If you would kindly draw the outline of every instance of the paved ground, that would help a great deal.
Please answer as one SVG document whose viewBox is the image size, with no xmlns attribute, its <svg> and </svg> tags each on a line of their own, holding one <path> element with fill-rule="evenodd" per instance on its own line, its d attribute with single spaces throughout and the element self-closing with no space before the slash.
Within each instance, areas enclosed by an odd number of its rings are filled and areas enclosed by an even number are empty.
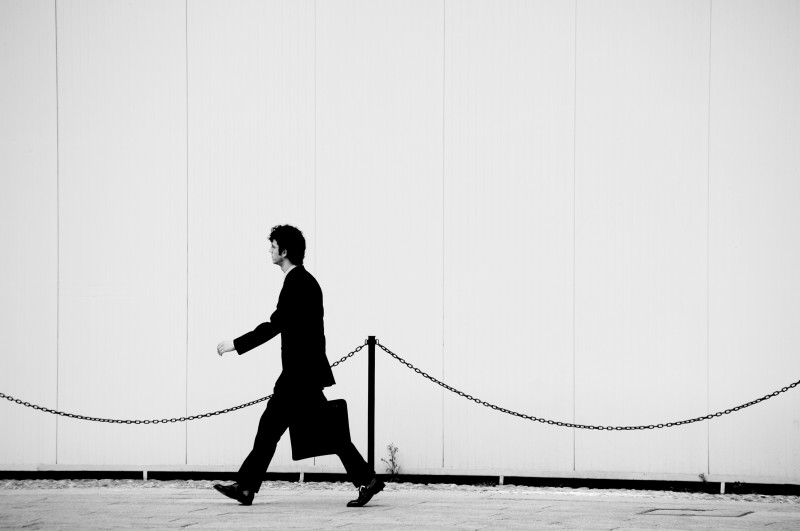
<svg viewBox="0 0 800 531">
<path fill-rule="evenodd" d="M 277 528 L 327 529 L 336 528 L 500 529 L 509 528 L 548 529 L 746 529 L 765 528 L 769 530 L 800 529 L 800 498 L 795 496 L 718 495 L 648 491 L 520 487 L 511 486 L 491 487 L 440 485 L 391 484 L 365 508 L 353 509 L 344 506 L 354 495 L 354 489 L 345 483 L 308 483 L 266 482 L 251 507 L 242 506 L 211 489 L 213 482 L 190 481 L 81 480 L 77 481 L 0 481 L 0 529 L 88 529 Z"/>
</svg>

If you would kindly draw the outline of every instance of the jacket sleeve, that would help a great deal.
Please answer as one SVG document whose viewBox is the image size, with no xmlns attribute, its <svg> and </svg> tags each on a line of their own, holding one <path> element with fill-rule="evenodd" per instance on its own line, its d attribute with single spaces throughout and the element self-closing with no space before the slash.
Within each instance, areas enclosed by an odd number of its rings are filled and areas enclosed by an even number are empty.
<svg viewBox="0 0 800 531">
<path fill-rule="evenodd" d="M 269 321 L 260 324 L 253 330 L 242 335 L 234 340 L 234 347 L 239 355 L 243 354 L 259 346 L 273 338 L 282 332 L 285 326 L 291 312 L 289 305 L 291 299 L 284 288 L 281 292 L 276 310 L 272 314 Z"/>
<path fill-rule="evenodd" d="M 264 322 L 259 325 L 253 330 L 233 340 L 234 347 L 239 355 L 243 354 L 255 348 L 268 341 L 280 333 L 278 327 L 272 322 Z"/>
<path fill-rule="evenodd" d="M 278 304 L 268 321 L 259 325 L 253 330 L 233 340 L 233 346 L 239 354 L 243 354 L 263 344 L 284 331 L 297 319 L 297 308 L 295 308 L 297 299 L 297 288 L 296 283 L 287 281 L 278 297 Z"/>
</svg>

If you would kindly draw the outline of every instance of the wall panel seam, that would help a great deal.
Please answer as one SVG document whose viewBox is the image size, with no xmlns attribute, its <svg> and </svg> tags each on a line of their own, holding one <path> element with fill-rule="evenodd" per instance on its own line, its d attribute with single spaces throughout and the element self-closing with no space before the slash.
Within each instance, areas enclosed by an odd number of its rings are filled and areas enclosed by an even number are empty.
<svg viewBox="0 0 800 531">
<path fill-rule="evenodd" d="M 445 266 L 446 262 L 445 246 L 446 242 L 445 191 L 446 166 L 445 159 L 445 131 L 446 119 L 445 115 L 446 109 L 446 19 L 447 13 L 446 4 L 446 0 L 442 0 L 443 18 L 443 30 L 442 41 L 443 45 L 442 66 L 442 250 L 442 331 L 441 374 L 444 381 L 445 377 L 444 373 L 445 353 L 445 281 L 446 271 Z M 441 465 L 444 470 L 445 465 L 445 395 L 444 390 L 440 390 L 442 422 L 441 424 L 442 440 L 441 452 L 442 450 Z"/>
<path fill-rule="evenodd" d="M 707 206 L 706 212 L 707 220 L 706 257 L 706 322 L 707 328 L 706 333 L 707 389 L 707 409 L 706 414 L 709 414 L 711 409 L 710 402 L 710 191 L 710 168 L 711 164 L 710 151 L 711 127 L 711 70 L 712 58 L 711 54 L 712 44 L 713 16 L 713 0 L 709 0 L 709 27 L 708 50 L 708 98 L 707 121 Z M 711 474 L 711 450 L 710 441 L 711 437 L 710 422 L 706 421 L 707 443 L 707 474 Z"/>
<path fill-rule="evenodd" d="M 313 211 L 314 219 L 313 224 L 315 241 L 319 243 L 319 236 L 317 224 L 317 0 L 314 0 L 313 24 L 314 40 L 314 129 L 314 206 Z M 316 271 L 318 263 L 317 254 L 315 251 L 314 258 L 314 267 Z"/>
<path fill-rule="evenodd" d="M 58 0 L 54 0 L 55 53 L 56 130 L 56 343 L 55 347 L 56 361 L 56 396 L 55 405 L 57 411 L 59 408 L 59 354 L 60 332 L 60 168 L 59 107 L 58 62 Z M 59 419 L 56 415 L 55 424 L 56 428 L 55 437 L 55 463 L 58 464 L 58 435 Z"/>
<path fill-rule="evenodd" d="M 576 424 L 576 307 L 576 252 L 577 248 L 576 241 L 576 172 L 577 118 L 577 48 L 578 34 L 577 30 L 578 22 L 578 0 L 575 0 L 574 9 L 574 47 L 573 94 L 573 272 L 572 313 L 573 321 L 572 325 L 573 333 L 572 351 L 573 357 L 573 384 L 572 388 L 573 396 L 573 417 L 572 422 Z M 576 454 L 577 450 L 576 431 L 573 427 L 572 431 L 573 439 L 573 471 L 576 471 Z"/>
<path fill-rule="evenodd" d="M 185 57 L 186 119 L 186 228 L 186 322 L 185 320 L 186 334 L 185 369 L 185 416 L 189 417 L 188 410 L 188 402 L 189 396 L 188 392 L 189 372 L 189 257 L 189 165 L 189 76 L 188 53 L 188 0 L 185 0 Z M 188 424 L 184 422 L 185 434 L 185 462 L 188 466 Z"/>
</svg>

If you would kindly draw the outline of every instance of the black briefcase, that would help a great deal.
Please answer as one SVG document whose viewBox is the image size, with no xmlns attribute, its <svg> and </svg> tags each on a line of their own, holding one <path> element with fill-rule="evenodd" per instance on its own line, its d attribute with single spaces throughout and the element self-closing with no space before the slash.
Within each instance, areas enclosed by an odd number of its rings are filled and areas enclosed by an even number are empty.
<svg viewBox="0 0 800 531">
<path fill-rule="evenodd" d="M 334 454 L 340 449 L 342 445 L 350 441 L 349 424 L 346 401 L 342 399 L 323 402 L 320 407 L 307 412 L 289 427 L 292 450 L 292 459 L 296 461 L 312 457 Z"/>
</svg>

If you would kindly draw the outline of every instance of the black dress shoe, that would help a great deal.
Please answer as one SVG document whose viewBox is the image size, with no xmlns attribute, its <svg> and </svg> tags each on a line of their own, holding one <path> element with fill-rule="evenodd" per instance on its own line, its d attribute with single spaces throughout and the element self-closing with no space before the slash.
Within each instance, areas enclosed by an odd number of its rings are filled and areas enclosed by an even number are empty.
<svg viewBox="0 0 800 531">
<path fill-rule="evenodd" d="M 359 488 L 359 493 L 358 498 L 347 503 L 347 507 L 361 507 L 368 503 L 372 498 L 376 494 L 383 490 L 385 486 L 385 483 L 377 478 L 373 478 L 369 484 Z"/>
<path fill-rule="evenodd" d="M 214 489 L 229 497 L 238 501 L 243 505 L 247 506 L 251 505 L 254 497 L 254 492 L 249 490 L 241 489 L 237 482 L 231 485 L 214 484 Z"/>
</svg>

